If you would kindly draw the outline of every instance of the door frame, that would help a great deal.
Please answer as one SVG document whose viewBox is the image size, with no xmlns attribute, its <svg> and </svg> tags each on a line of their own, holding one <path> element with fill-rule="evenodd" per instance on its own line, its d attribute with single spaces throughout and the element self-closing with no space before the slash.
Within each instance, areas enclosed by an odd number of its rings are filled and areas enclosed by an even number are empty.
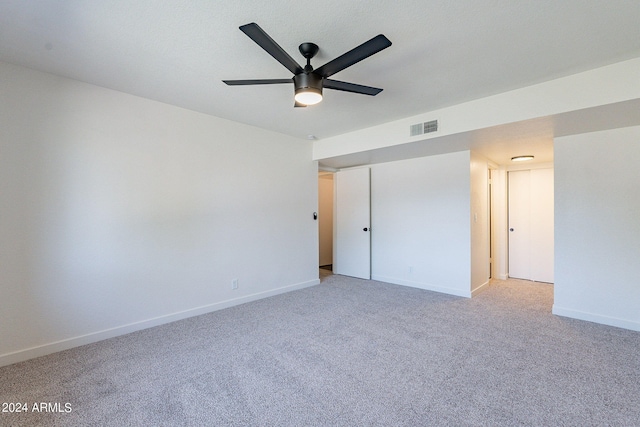
<svg viewBox="0 0 640 427">
<path fill-rule="evenodd" d="M 554 168 L 553 162 L 544 162 L 544 163 L 509 165 L 499 165 L 490 163 L 489 167 L 492 171 L 491 178 L 491 190 L 490 194 L 491 202 L 491 248 L 492 266 L 491 277 L 502 280 L 508 279 L 508 267 L 509 263 L 508 254 L 508 214 L 507 188 L 508 183 L 507 176 L 508 171 Z"/>
</svg>

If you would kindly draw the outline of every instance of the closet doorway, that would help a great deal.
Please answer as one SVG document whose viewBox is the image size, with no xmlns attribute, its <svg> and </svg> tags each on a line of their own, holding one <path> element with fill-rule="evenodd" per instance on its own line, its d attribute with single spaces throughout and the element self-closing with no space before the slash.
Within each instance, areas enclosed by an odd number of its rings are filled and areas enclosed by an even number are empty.
<svg viewBox="0 0 640 427">
<path fill-rule="evenodd" d="M 320 171 L 318 175 L 318 221 L 319 243 L 319 269 L 332 271 L 333 257 L 333 237 L 334 233 L 333 229 L 334 201 L 334 174 L 331 172 Z"/>
<path fill-rule="evenodd" d="M 554 181 L 552 168 L 508 171 L 508 203 L 509 277 L 550 283 L 554 283 Z"/>
</svg>

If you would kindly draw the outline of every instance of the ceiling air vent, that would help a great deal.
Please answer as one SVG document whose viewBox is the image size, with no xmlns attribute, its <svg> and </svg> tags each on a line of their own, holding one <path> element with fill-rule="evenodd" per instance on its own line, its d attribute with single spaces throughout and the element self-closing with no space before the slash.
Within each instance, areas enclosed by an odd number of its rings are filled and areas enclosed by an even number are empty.
<svg viewBox="0 0 640 427">
<path fill-rule="evenodd" d="M 416 124 L 410 126 L 410 136 L 415 136 L 438 131 L 438 120 L 432 120 L 432 121 Z"/>
</svg>

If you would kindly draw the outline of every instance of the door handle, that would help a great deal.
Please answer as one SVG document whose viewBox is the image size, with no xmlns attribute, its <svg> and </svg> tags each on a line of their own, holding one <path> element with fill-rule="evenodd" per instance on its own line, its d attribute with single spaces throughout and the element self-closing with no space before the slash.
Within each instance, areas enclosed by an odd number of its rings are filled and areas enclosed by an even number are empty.
<svg viewBox="0 0 640 427">
<path fill-rule="evenodd" d="M 509 231 L 512 232 L 514 231 L 514 228 L 510 228 Z"/>
<path fill-rule="evenodd" d="M 366 226 L 364 229 L 363 227 L 363 231 L 367 232 L 369 230 Z"/>
</svg>

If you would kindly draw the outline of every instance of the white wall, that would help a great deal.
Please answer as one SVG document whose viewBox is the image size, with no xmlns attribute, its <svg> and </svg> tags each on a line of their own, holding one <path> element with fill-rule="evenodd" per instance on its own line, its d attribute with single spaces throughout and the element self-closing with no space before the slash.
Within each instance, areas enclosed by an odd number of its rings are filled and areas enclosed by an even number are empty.
<svg viewBox="0 0 640 427">
<path fill-rule="evenodd" d="M 334 181 L 332 173 L 321 173 L 318 181 L 319 189 L 318 223 L 319 233 L 319 266 L 331 265 L 333 262 L 333 223 L 334 189 Z"/>
<path fill-rule="evenodd" d="M 470 223 L 469 219 L 470 201 L 470 151 L 372 165 L 371 170 L 372 264 L 372 279 L 469 297 L 470 293 Z"/>
<path fill-rule="evenodd" d="M 489 203 L 488 180 L 488 160 L 475 152 L 471 152 L 470 159 L 470 203 L 471 257 L 471 292 L 477 292 L 484 286 L 488 284 L 490 278 L 489 259 L 490 255 L 489 226 Z"/>
<path fill-rule="evenodd" d="M 555 139 L 555 290 L 553 310 L 555 314 L 617 326 L 640 331 L 640 167 L 640 126 L 617 129 Z"/>
<path fill-rule="evenodd" d="M 0 356 L 1 365 L 280 292 L 318 283 L 318 233 L 312 213 L 317 210 L 317 163 L 311 160 L 311 143 L 129 95 L 7 64 L 0 63 Z M 239 289 L 231 290 L 231 280 L 239 279 Z"/>
</svg>

